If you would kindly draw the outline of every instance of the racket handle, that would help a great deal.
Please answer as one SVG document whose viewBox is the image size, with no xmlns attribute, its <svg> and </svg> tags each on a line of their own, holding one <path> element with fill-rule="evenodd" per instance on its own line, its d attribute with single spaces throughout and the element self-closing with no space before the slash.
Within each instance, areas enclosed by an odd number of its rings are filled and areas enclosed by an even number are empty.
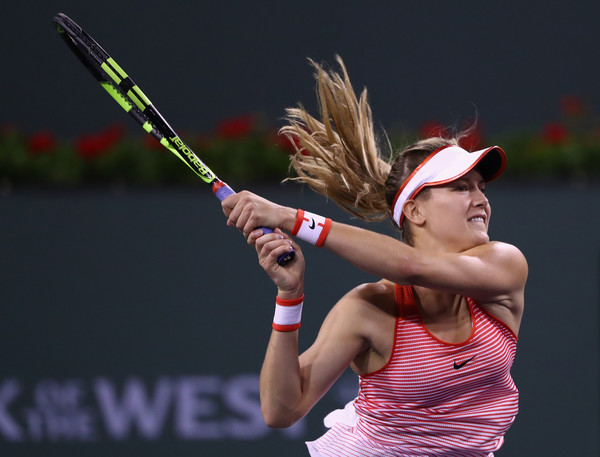
<svg viewBox="0 0 600 457">
<path fill-rule="evenodd" d="M 227 184 L 221 181 L 217 180 L 212 185 L 213 192 L 218 199 L 222 201 L 229 196 L 236 193 Z M 293 250 L 289 252 L 280 255 L 277 262 L 281 266 L 285 266 L 293 260 L 295 256 L 295 252 Z M 273 233 L 272 229 L 264 227 L 259 227 L 263 232 L 263 234 Z"/>
</svg>

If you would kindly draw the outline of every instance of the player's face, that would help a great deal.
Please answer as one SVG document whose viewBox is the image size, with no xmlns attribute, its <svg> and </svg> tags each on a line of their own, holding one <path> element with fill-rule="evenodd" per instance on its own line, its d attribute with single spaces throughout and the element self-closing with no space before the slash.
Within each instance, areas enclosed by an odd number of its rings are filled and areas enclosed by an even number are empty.
<svg viewBox="0 0 600 457">
<path fill-rule="evenodd" d="M 486 185 L 480 173 L 473 170 L 462 177 L 449 183 L 430 188 L 431 195 L 421 203 L 424 212 L 426 228 L 443 250 L 454 252 L 461 252 L 472 247 L 489 242 L 488 228 L 491 212 L 490 204 L 485 194 Z"/>
</svg>

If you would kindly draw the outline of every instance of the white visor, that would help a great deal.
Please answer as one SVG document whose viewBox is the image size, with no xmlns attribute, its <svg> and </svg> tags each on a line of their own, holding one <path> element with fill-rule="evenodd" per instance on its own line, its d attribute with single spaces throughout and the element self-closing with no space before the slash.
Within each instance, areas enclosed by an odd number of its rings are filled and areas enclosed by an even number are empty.
<svg viewBox="0 0 600 457">
<path fill-rule="evenodd" d="M 423 188 L 451 182 L 463 176 L 477 166 L 484 180 L 488 182 L 498 177 L 504 170 L 506 166 L 506 155 L 500 147 L 494 146 L 474 152 L 469 152 L 459 146 L 451 145 L 439 149 L 430 154 L 413 172 L 406 180 L 398 191 L 394 200 L 392 218 L 400 228 L 404 218 L 403 207 L 406 201 L 414 198 Z"/>
</svg>

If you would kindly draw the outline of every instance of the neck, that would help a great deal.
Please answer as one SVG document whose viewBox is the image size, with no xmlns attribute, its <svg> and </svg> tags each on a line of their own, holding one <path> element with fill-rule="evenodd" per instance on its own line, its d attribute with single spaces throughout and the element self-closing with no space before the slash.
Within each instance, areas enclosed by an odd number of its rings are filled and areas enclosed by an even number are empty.
<svg viewBox="0 0 600 457">
<path fill-rule="evenodd" d="M 458 316 L 464 309 L 468 308 L 467 303 L 465 298 L 459 295 L 435 290 L 417 286 L 413 286 L 416 301 L 422 316 L 424 317 L 428 316 L 437 318 L 444 317 Z"/>
<path fill-rule="evenodd" d="M 421 250 L 430 252 L 445 253 L 452 253 L 461 252 L 461 249 L 459 249 L 455 246 L 447 243 L 443 243 L 439 237 L 428 236 L 430 235 L 426 233 L 419 233 L 414 235 L 413 234 L 414 247 Z"/>
<path fill-rule="evenodd" d="M 466 298 L 455 294 L 450 294 L 423 288 L 415 288 L 415 299 L 416 299 L 420 317 L 425 328 L 435 337 L 445 342 L 452 343 L 461 343 L 467 340 L 473 331 L 473 325 L 469 308 Z"/>
</svg>

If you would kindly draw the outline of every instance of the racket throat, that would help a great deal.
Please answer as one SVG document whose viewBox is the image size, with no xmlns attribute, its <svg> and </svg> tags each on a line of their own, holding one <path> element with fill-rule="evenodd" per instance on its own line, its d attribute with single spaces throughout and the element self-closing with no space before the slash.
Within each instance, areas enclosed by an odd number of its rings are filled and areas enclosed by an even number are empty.
<svg viewBox="0 0 600 457">
<path fill-rule="evenodd" d="M 215 196 L 221 201 L 222 201 L 230 195 L 235 193 L 228 185 L 219 179 L 215 179 L 212 184 L 212 190 Z"/>
</svg>

